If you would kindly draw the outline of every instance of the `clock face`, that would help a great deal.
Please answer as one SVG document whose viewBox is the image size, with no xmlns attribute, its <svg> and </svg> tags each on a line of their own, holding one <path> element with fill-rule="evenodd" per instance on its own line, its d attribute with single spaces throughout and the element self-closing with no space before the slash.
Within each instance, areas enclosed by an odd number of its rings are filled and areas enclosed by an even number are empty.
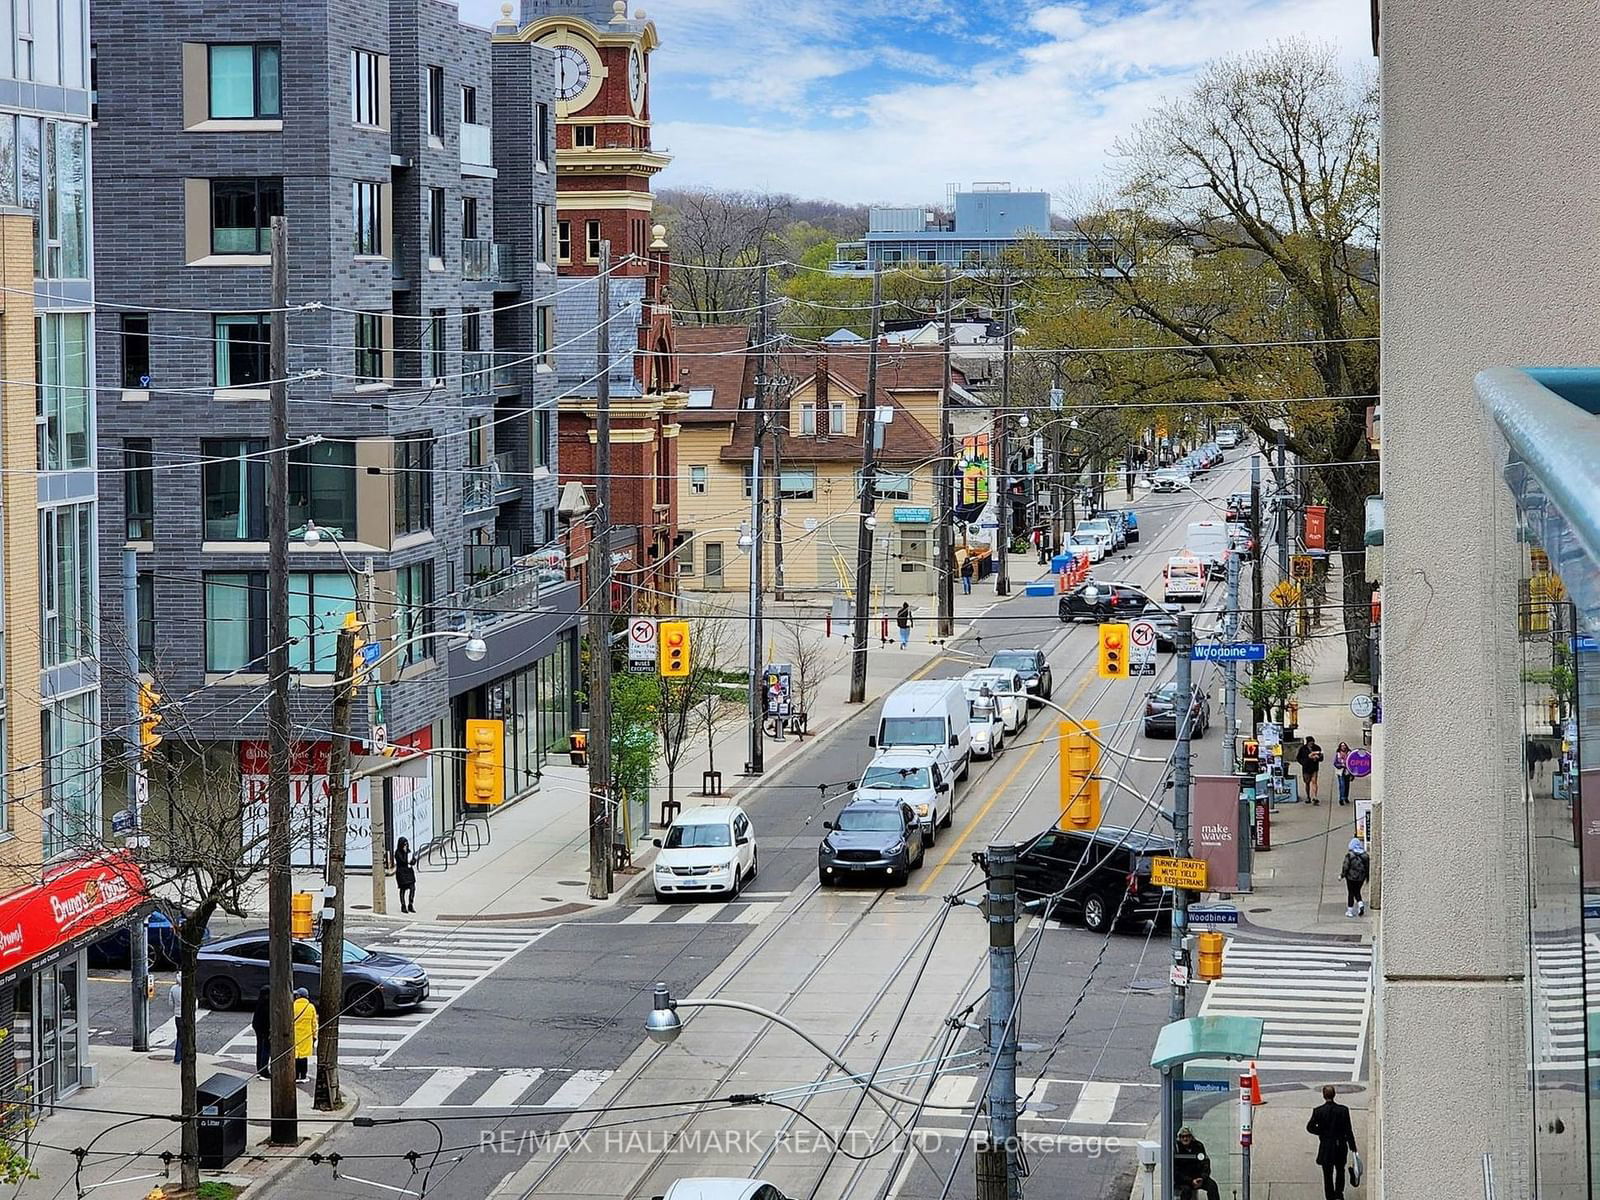
<svg viewBox="0 0 1600 1200">
<path fill-rule="evenodd" d="M 628 69 L 628 76 L 630 96 L 634 108 L 637 112 L 642 107 L 644 96 L 644 74 L 643 59 L 639 51 L 636 47 L 630 50 Z"/>
<path fill-rule="evenodd" d="M 562 44 L 557 51 L 557 95 L 561 100 L 570 101 L 585 91 L 591 81 L 592 67 L 587 56 L 574 46 Z"/>
</svg>

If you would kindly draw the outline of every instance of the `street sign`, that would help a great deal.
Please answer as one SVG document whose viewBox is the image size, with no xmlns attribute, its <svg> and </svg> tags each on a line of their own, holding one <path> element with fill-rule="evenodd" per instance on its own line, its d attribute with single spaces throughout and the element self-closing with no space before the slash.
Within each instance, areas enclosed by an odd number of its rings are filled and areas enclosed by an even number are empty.
<svg viewBox="0 0 1600 1200">
<path fill-rule="evenodd" d="M 1291 578 L 1298 580 L 1311 579 L 1314 573 L 1314 559 L 1308 555 L 1296 555 L 1291 557 Z"/>
<path fill-rule="evenodd" d="M 1289 580 L 1281 580 L 1273 588 L 1270 593 L 1270 597 L 1274 604 L 1281 608 L 1288 608 L 1297 604 L 1301 596 L 1301 589 L 1298 584 Z"/>
<path fill-rule="evenodd" d="M 1190 658 L 1194 661 L 1235 662 L 1265 661 L 1266 656 L 1266 646 L 1262 643 L 1203 643 L 1191 647 Z"/>
<path fill-rule="evenodd" d="M 1191 906 L 1187 912 L 1187 920 L 1192 925 L 1237 925 L 1240 919 L 1238 909 L 1230 906 L 1217 906 L 1213 907 Z"/>
<path fill-rule="evenodd" d="M 1600 638 L 1590 635 L 1581 635 L 1571 638 L 1571 649 L 1576 653 L 1591 653 L 1600 652 Z"/>
<path fill-rule="evenodd" d="M 1185 1079 L 1180 1082 L 1180 1089 L 1186 1093 L 1213 1094 L 1229 1094 L 1233 1089 L 1233 1085 L 1224 1080 Z"/>
<path fill-rule="evenodd" d="M 1151 882 L 1156 885 L 1192 891 L 1206 891 L 1208 882 L 1208 863 L 1202 859 L 1189 859 L 1166 856 L 1158 856 L 1151 859 Z"/>
<path fill-rule="evenodd" d="M 655 618 L 635 617 L 630 620 L 628 632 L 628 667 L 631 672 L 654 672 L 658 665 L 658 626 Z"/>
<path fill-rule="evenodd" d="M 1174 986 L 1187 987 L 1189 983 L 1189 969 L 1186 965 L 1176 964 L 1171 967 L 1170 980 Z"/>
<path fill-rule="evenodd" d="M 1372 767 L 1372 757 L 1370 751 L 1363 749 L 1354 749 L 1347 756 L 1347 768 L 1352 776 L 1360 778 L 1370 775 Z"/>
<path fill-rule="evenodd" d="M 127 809 L 120 809 L 112 814 L 111 824 L 113 833 L 118 835 L 128 833 L 134 829 L 134 818 L 132 812 Z"/>
<path fill-rule="evenodd" d="M 1352 698 L 1349 708 L 1353 715 L 1359 719 L 1365 719 L 1372 715 L 1375 705 L 1373 697 L 1369 694 L 1361 694 Z"/>
<path fill-rule="evenodd" d="M 1130 625 L 1130 635 L 1131 651 L 1129 661 L 1129 675 L 1156 675 L 1156 650 L 1157 632 L 1153 623 L 1146 621 L 1136 621 Z"/>
<path fill-rule="evenodd" d="M 372 726 L 372 745 L 381 752 L 388 748 L 387 724 L 377 723 Z"/>
<path fill-rule="evenodd" d="M 382 644 L 376 641 L 363 643 L 360 652 L 363 665 L 370 667 L 375 664 L 382 654 Z"/>
</svg>

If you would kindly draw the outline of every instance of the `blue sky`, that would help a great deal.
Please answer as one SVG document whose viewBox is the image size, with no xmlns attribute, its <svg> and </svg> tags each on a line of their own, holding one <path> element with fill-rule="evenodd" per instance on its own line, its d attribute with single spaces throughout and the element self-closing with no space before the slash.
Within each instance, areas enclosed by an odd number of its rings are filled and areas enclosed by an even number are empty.
<svg viewBox="0 0 1600 1200">
<path fill-rule="evenodd" d="M 1052 191 L 1064 211 L 1101 188 L 1114 164 L 1113 143 L 1163 96 L 1180 91 L 1204 60 L 1297 36 L 1329 44 L 1353 64 L 1370 60 L 1367 0 L 807 0 L 629 0 L 655 20 L 663 42 L 652 63 L 657 146 L 675 157 L 661 184 L 769 190 L 848 201 L 920 204 L 942 201 L 947 183 L 1002 180 Z M 487 25 L 498 12 L 498 0 L 461 0 L 463 16 Z"/>
</svg>

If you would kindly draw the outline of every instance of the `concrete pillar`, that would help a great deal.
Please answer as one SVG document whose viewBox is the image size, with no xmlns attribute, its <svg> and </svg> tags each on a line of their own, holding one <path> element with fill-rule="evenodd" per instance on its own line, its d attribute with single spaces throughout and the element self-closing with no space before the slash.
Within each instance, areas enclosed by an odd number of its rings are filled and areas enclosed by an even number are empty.
<svg viewBox="0 0 1600 1200">
<path fill-rule="evenodd" d="M 1377 1028 L 1380 1196 L 1480 1196 L 1482 1150 L 1494 1154 L 1498 1196 L 1530 1196 L 1531 1124 L 1526 1071 L 1526 828 L 1522 809 L 1514 513 L 1499 474 L 1505 455 L 1473 392 L 1474 372 L 1491 365 L 1588 362 L 1597 356 L 1593 330 L 1600 326 L 1600 156 L 1595 156 L 1593 113 L 1600 110 L 1600 27 L 1590 0 L 1557 0 L 1507 9 L 1503 0 L 1383 0 L 1381 37 L 1383 92 L 1383 483 L 1386 502 L 1383 645 L 1384 738 L 1380 1016 Z"/>
</svg>

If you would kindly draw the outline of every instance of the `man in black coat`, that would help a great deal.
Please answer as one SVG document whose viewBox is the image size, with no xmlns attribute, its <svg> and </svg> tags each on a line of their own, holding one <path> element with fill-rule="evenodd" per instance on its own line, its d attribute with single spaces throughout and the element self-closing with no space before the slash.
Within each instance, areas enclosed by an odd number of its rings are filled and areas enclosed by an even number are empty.
<svg viewBox="0 0 1600 1200">
<path fill-rule="evenodd" d="M 1357 1151 L 1349 1108 L 1335 1101 L 1335 1089 L 1333 1085 L 1325 1085 L 1322 1090 L 1324 1103 L 1313 1110 L 1306 1127 L 1307 1131 L 1318 1138 L 1319 1145 L 1316 1161 L 1321 1167 L 1324 1179 L 1325 1200 L 1344 1200 L 1345 1169 L 1348 1153 Z"/>
<path fill-rule="evenodd" d="M 1220 1200 L 1218 1187 L 1212 1176 L 1212 1165 L 1203 1142 L 1194 1136 L 1190 1127 L 1186 1126 L 1180 1130 L 1175 1148 L 1173 1174 L 1180 1200 L 1193 1200 L 1197 1193 L 1203 1191 L 1210 1200 Z"/>
<path fill-rule="evenodd" d="M 259 1075 L 268 1076 L 271 1058 L 270 1043 L 271 1013 L 271 993 L 269 988 L 261 988 L 258 993 L 252 1015 L 252 1027 L 255 1035 L 256 1049 L 256 1068 Z"/>
</svg>

